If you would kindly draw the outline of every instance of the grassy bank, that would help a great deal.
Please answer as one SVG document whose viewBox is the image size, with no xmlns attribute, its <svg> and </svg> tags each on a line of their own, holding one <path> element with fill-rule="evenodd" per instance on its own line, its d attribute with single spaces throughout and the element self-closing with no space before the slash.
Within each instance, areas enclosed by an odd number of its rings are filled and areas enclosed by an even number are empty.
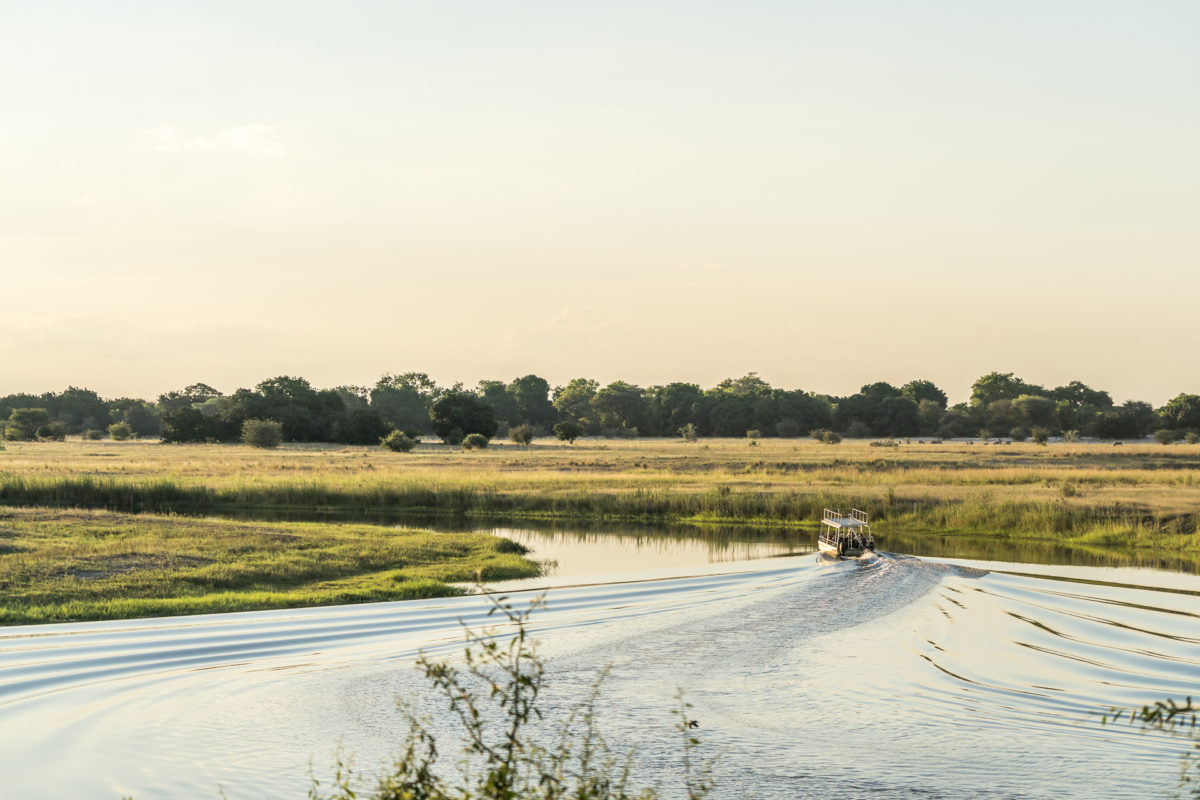
<svg viewBox="0 0 1200 800">
<path fill-rule="evenodd" d="M 523 557 L 518 544 L 485 534 L 435 533 L 368 525 L 248 522 L 101 511 L 8 508 L 0 510 L 0 621 L 7 624 L 221 612 L 456 595 L 464 591 L 452 583 L 536 576 L 539 565 Z"/>
<path fill-rule="evenodd" d="M 477 453 L 428 443 L 409 454 L 342 446 L 289 446 L 271 452 L 235 445 L 171 446 L 145 442 L 20 443 L 0 452 L 0 504 L 19 507 L 95 508 L 128 513 L 200 514 L 313 511 L 396 518 L 404 515 L 791 526 L 813 526 L 824 506 L 858 506 L 894 529 L 968 535 L 1055 540 L 1090 547 L 1114 547 L 1200 553 L 1196 522 L 1200 506 L 1200 445 L 1061 445 L 901 444 L 883 447 L 851 441 L 832 446 L 806 440 L 709 440 L 691 444 L 676 440 L 585 440 L 572 446 L 542 439 L 529 448 L 502 444 Z"/>
</svg>

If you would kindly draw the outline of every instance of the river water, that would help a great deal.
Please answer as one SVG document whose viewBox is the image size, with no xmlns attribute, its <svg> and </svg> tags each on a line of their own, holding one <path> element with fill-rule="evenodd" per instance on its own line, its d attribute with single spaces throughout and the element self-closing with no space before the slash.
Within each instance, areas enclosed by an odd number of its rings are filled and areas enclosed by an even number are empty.
<svg viewBox="0 0 1200 800">
<path fill-rule="evenodd" d="M 587 693 L 599 670 L 610 665 L 600 717 L 607 740 L 619 750 L 633 749 L 635 777 L 678 797 L 678 735 L 672 730 L 676 691 L 682 689 L 700 726 L 701 754 L 715 757 L 716 798 L 1143 798 L 1168 796 L 1175 785 L 1183 742 L 1099 722 L 1105 709 L 1200 693 L 1200 577 L 1146 567 L 1052 564 L 885 553 L 843 562 L 815 555 L 809 542 L 712 540 L 503 529 L 557 564 L 546 579 L 503 587 L 515 604 L 546 590 L 547 607 L 535 613 L 532 626 L 548 660 L 547 720 Z M 216 798 L 304 797 L 311 774 L 327 778 L 340 746 L 368 774 L 393 753 L 404 728 L 397 697 L 432 715 L 435 730 L 451 735 L 439 699 L 411 666 L 418 651 L 454 658 L 462 649 L 461 623 L 483 625 L 488 603 L 476 596 L 455 599 L 118 622 L 0 628 L 0 795 L 24 798 Z"/>
</svg>

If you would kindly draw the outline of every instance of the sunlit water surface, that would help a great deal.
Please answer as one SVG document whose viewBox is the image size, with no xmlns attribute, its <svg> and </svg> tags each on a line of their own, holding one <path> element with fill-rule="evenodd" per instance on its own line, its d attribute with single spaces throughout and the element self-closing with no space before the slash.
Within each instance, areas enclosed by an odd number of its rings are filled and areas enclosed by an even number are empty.
<svg viewBox="0 0 1200 800">
<path fill-rule="evenodd" d="M 1175 785 L 1182 743 L 1099 722 L 1104 709 L 1200 692 L 1200 578 L 1151 570 L 1039 565 L 923 559 L 887 553 L 859 560 L 828 560 L 782 542 L 722 543 L 504 530 L 557 564 L 548 577 L 526 585 L 548 588 L 548 606 L 533 623 L 549 662 L 548 720 L 587 694 L 600 668 L 612 665 L 602 700 L 603 731 L 618 750 L 635 749 L 636 776 L 678 797 L 678 740 L 671 712 L 680 687 L 693 707 L 703 754 L 716 756 L 717 798 L 782 798 L 1142 798 L 1167 796 Z M 487 605 L 479 596 L 457 599 L 122 622 L 0 628 L 0 773 L 4 797 L 217 798 L 304 797 L 312 774 L 327 779 L 340 745 L 362 771 L 372 772 L 393 752 L 403 728 L 398 696 L 434 716 L 434 727 L 451 736 L 440 701 L 411 666 L 418 651 L 454 657 L 461 649 L 460 621 L 480 626 Z"/>
</svg>

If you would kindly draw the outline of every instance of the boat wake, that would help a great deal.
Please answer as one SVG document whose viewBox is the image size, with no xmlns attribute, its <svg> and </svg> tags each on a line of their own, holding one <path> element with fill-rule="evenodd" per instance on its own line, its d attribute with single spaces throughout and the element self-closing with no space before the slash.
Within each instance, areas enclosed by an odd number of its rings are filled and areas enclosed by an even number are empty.
<svg viewBox="0 0 1200 800">
<path fill-rule="evenodd" d="M 672 727 L 676 689 L 683 688 L 706 751 L 714 755 L 718 797 L 1149 797 L 1174 787 L 1180 744 L 1099 723 L 1101 711 L 1195 692 L 1200 667 L 1200 600 L 1193 594 L 1001 574 L 880 552 L 846 560 L 816 556 L 763 560 L 752 571 L 553 589 L 532 623 L 549 665 L 546 707 L 552 717 L 584 696 L 602 668 L 611 665 L 600 712 L 608 741 L 636 751 L 635 770 L 644 781 L 677 787 L 678 738 Z M 305 794 L 310 769 L 324 776 L 340 745 L 367 771 L 394 752 L 402 726 L 397 696 L 434 714 L 439 701 L 410 666 L 419 651 L 454 657 L 462 648 L 461 622 L 478 628 L 487 622 L 484 598 L 470 598 L 136 621 L 0 629 L 0 770 L 13 797 L 214 797 L 221 785 L 231 799 Z"/>
</svg>

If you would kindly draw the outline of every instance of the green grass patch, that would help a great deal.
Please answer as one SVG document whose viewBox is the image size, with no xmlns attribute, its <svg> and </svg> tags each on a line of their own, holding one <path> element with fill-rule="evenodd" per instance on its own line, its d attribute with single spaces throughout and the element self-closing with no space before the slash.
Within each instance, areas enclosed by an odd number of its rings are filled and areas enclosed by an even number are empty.
<svg viewBox="0 0 1200 800">
<path fill-rule="evenodd" d="M 0 510 L 0 623 L 33 623 L 205 613 L 447 596 L 465 591 L 454 583 L 536 576 L 540 569 L 516 543 L 483 533 L 440 533 L 361 524 L 233 521 L 179 516 L 33 508 Z"/>
</svg>

